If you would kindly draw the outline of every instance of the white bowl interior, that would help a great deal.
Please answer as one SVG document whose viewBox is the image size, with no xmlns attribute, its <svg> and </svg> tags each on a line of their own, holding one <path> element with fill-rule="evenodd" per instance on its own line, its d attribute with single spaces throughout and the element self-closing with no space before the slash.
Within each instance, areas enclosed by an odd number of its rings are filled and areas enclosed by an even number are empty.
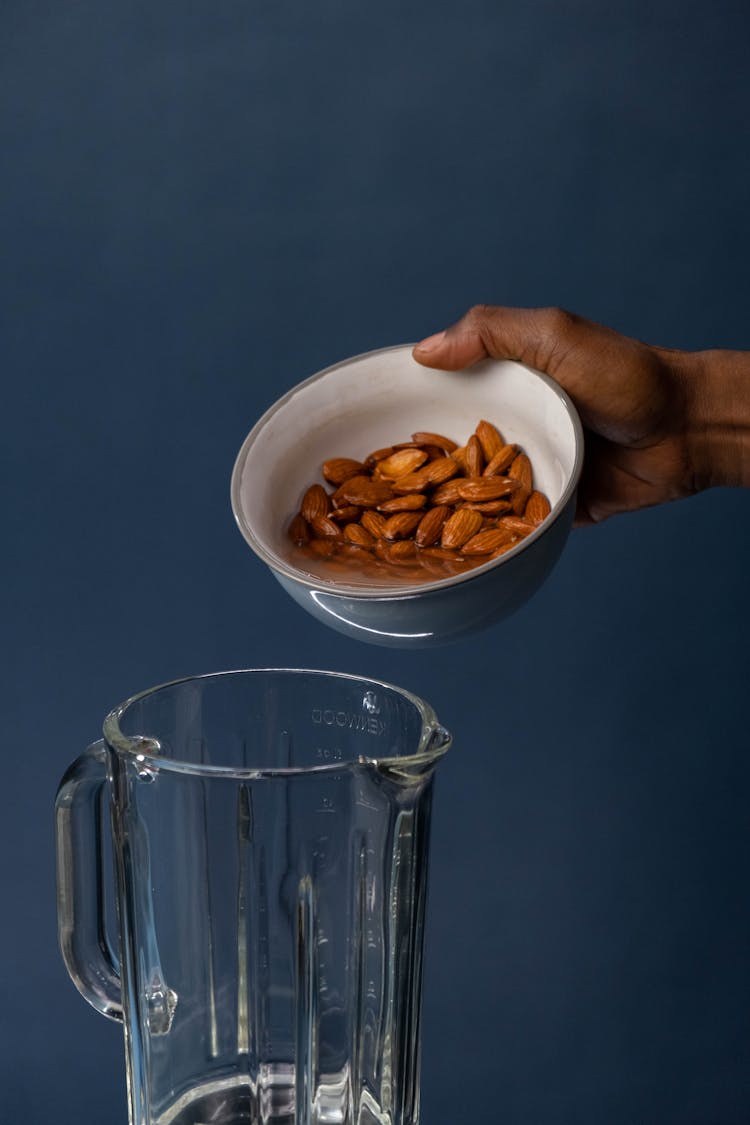
<svg viewBox="0 0 750 1125">
<path fill-rule="evenodd" d="M 324 484 L 320 470 L 323 461 L 336 456 L 361 459 L 376 448 L 408 440 L 414 430 L 440 432 L 463 445 L 482 417 L 497 425 L 506 441 L 519 443 L 532 461 L 535 486 L 547 495 L 555 512 L 574 470 L 576 454 L 575 428 L 561 392 L 551 381 L 521 364 L 509 361 L 486 361 L 464 372 L 445 372 L 424 368 L 412 359 L 410 346 L 399 346 L 347 360 L 298 385 L 267 412 L 248 435 L 238 457 L 232 483 L 233 504 L 240 529 L 251 544 L 256 540 L 280 563 L 289 566 L 288 520 L 298 510 L 303 492 L 314 480 Z"/>
</svg>

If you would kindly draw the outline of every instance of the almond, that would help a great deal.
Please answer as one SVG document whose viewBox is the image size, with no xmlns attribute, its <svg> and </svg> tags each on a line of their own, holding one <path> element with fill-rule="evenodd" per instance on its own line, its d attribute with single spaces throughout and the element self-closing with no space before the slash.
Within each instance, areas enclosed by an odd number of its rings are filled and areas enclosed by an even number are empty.
<svg viewBox="0 0 750 1125">
<path fill-rule="evenodd" d="M 365 458 L 364 464 L 367 466 L 371 466 L 388 457 L 395 451 L 393 446 L 388 446 L 374 451 Z"/>
<path fill-rule="evenodd" d="M 416 529 L 423 517 L 422 512 L 401 512 L 393 515 L 387 520 L 384 531 L 385 538 L 389 540 L 403 539 L 409 537 Z"/>
<path fill-rule="evenodd" d="M 484 457 L 481 444 L 475 433 L 470 438 L 466 446 L 466 454 L 465 459 L 466 475 L 472 477 L 481 476 L 484 466 Z"/>
<path fill-rule="evenodd" d="M 405 494 L 411 492 L 421 492 L 430 487 L 442 484 L 457 474 L 459 470 L 457 464 L 449 457 L 429 463 L 416 472 L 407 475 L 393 482 L 393 491 L 398 494 Z"/>
<path fill-rule="evenodd" d="M 385 513 L 389 513 L 413 511 L 423 508 L 426 502 L 426 496 L 421 493 L 413 493 L 402 496 L 398 496 L 391 499 L 378 506 L 378 511 Z"/>
<path fill-rule="evenodd" d="M 464 502 L 459 506 L 463 508 L 469 508 L 480 512 L 486 515 L 499 515 L 512 510 L 512 505 L 510 500 L 502 499 L 498 500 L 483 502 Z"/>
<path fill-rule="evenodd" d="M 378 462 L 377 471 L 380 476 L 393 480 L 397 479 L 415 471 L 428 460 L 428 454 L 422 449 L 403 449 Z"/>
<path fill-rule="evenodd" d="M 361 520 L 362 526 L 373 536 L 377 539 L 383 537 L 386 522 L 386 518 L 372 510 L 367 510 L 362 513 Z"/>
<path fill-rule="evenodd" d="M 342 524 L 356 521 L 360 518 L 361 510 L 359 507 L 348 505 L 333 510 L 328 514 L 328 518 L 338 523 Z"/>
<path fill-rule="evenodd" d="M 484 470 L 484 476 L 494 476 L 505 472 L 509 467 L 515 458 L 518 452 L 518 447 L 514 444 L 510 444 L 502 447 L 491 459 Z"/>
<path fill-rule="evenodd" d="M 415 542 L 421 548 L 432 546 L 439 538 L 444 524 L 450 514 L 450 508 L 446 505 L 439 505 L 432 508 L 426 513 L 422 517 L 415 534 Z"/>
<path fill-rule="evenodd" d="M 436 546 L 423 548 L 420 552 L 420 555 L 449 562 L 460 562 L 462 558 L 458 551 Z"/>
<path fill-rule="evenodd" d="M 532 491 L 527 503 L 523 514 L 523 518 L 532 523 L 537 525 L 542 523 L 550 513 L 551 509 L 550 504 L 546 496 L 542 493 L 538 491 Z"/>
<path fill-rule="evenodd" d="M 423 470 L 408 475 L 392 483 L 392 489 L 395 494 L 406 494 L 425 491 L 429 486 L 429 481 L 423 474 Z"/>
<path fill-rule="evenodd" d="M 302 546 L 308 543 L 310 539 L 310 529 L 307 522 L 301 514 L 297 514 L 292 520 L 289 527 L 288 532 L 290 539 L 298 546 Z"/>
<path fill-rule="evenodd" d="M 462 553 L 468 557 L 491 554 L 500 547 L 512 541 L 515 535 L 509 529 L 499 528 L 483 530 L 476 534 L 465 543 L 462 548 Z"/>
<path fill-rule="evenodd" d="M 531 462 L 525 453 L 519 453 L 512 463 L 508 471 L 508 475 L 519 483 L 519 487 L 513 498 L 513 512 L 520 517 L 524 511 L 533 488 Z"/>
<path fill-rule="evenodd" d="M 440 434 L 429 432 L 417 432 L 412 434 L 412 439 L 416 444 L 437 446 L 449 454 L 457 449 L 457 444 L 450 439 Z"/>
<path fill-rule="evenodd" d="M 439 505 L 454 505 L 460 500 L 459 489 L 463 478 L 455 478 L 438 486 L 432 494 L 432 502 Z"/>
<path fill-rule="evenodd" d="M 359 547 L 370 549 L 374 546 L 374 537 L 367 529 L 360 524 L 352 523 L 347 525 L 344 531 L 344 536 L 346 540 Z"/>
<path fill-rule="evenodd" d="M 459 465 L 459 467 L 462 471 L 466 471 L 466 446 L 456 448 L 449 456 Z"/>
<path fill-rule="evenodd" d="M 327 539 L 312 539 L 307 547 L 314 555 L 325 557 L 330 557 L 335 553 L 336 546 L 333 540 L 329 538 Z"/>
<path fill-rule="evenodd" d="M 386 549 L 384 555 L 386 561 L 393 563 L 403 563 L 411 560 L 415 560 L 416 552 L 416 548 L 413 540 L 407 539 L 396 542 L 390 543 Z"/>
<path fill-rule="evenodd" d="M 330 509 L 330 498 L 321 484 L 313 484 L 308 488 L 303 497 L 300 508 L 300 513 L 307 522 L 311 523 L 315 518 L 327 515 Z"/>
<path fill-rule="evenodd" d="M 365 559 L 369 559 L 374 562 L 371 552 L 365 546 L 346 541 L 336 545 L 336 554 L 344 558 L 349 558 L 359 562 Z"/>
<path fill-rule="evenodd" d="M 482 502 L 495 500 L 514 492 L 519 486 L 518 482 L 509 478 L 501 477 L 478 477 L 466 479 L 459 484 L 459 496 L 465 501 Z"/>
<path fill-rule="evenodd" d="M 528 457 L 525 453 L 520 452 L 514 459 L 507 474 L 514 479 L 518 480 L 523 487 L 527 488 L 530 493 L 532 490 L 532 470 L 531 463 Z"/>
<path fill-rule="evenodd" d="M 322 475 L 328 482 L 337 486 L 356 474 L 361 472 L 363 465 L 361 462 L 348 458 L 334 458 L 324 462 L 322 468 Z"/>
<path fill-rule="evenodd" d="M 518 545 L 519 540 L 515 539 L 514 540 L 503 545 L 493 552 L 491 557 L 494 559 L 501 556 Z"/>
<path fill-rule="evenodd" d="M 318 516 L 311 521 L 312 531 L 316 538 L 337 538 L 341 536 L 341 528 L 334 522 L 325 516 Z"/>
<path fill-rule="evenodd" d="M 444 457 L 439 461 L 430 461 L 421 469 L 411 473 L 407 476 L 394 481 L 394 492 L 398 493 L 415 492 L 422 492 L 426 488 L 431 488 L 437 485 L 441 485 L 456 475 L 460 467 L 449 457 Z"/>
<path fill-rule="evenodd" d="M 443 459 L 448 456 L 447 452 L 440 447 L 432 445 L 425 445 L 422 447 L 427 454 L 430 461 L 439 460 Z"/>
<path fill-rule="evenodd" d="M 449 457 L 433 461 L 429 463 L 421 470 L 427 477 L 430 486 L 437 486 L 442 484 L 449 480 L 457 474 L 459 470 L 458 465 Z"/>
<path fill-rule="evenodd" d="M 482 517 L 480 513 L 465 509 L 461 509 L 453 513 L 444 524 L 441 535 L 441 546 L 445 548 L 458 549 L 482 528 Z"/>
<path fill-rule="evenodd" d="M 476 435 L 481 445 L 482 451 L 486 462 L 490 462 L 495 455 L 503 448 L 504 444 L 501 434 L 493 424 L 485 420 L 481 420 L 476 428 Z"/>
<path fill-rule="evenodd" d="M 536 529 L 536 525 L 514 515 L 500 517 L 498 523 L 498 527 L 504 527 L 521 536 L 525 537 Z"/>
<path fill-rule="evenodd" d="M 393 493 L 390 485 L 385 482 L 375 481 L 365 476 L 357 475 L 344 482 L 337 490 L 335 496 L 339 499 L 343 499 L 347 504 L 367 508 L 373 508 L 391 498 Z"/>
</svg>

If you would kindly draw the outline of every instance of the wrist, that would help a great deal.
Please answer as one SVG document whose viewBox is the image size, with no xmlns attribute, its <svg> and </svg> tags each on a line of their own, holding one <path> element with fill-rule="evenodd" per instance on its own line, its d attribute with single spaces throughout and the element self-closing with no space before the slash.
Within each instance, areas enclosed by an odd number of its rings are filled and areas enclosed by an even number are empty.
<svg viewBox="0 0 750 1125">
<path fill-rule="evenodd" d="M 716 486 L 750 486 L 750 352 L 713 350 L 691 353 L 671 353 L 683 391 L 685 410 L 685 438 L 693 488 L 697 491 Z"/>
</svg>

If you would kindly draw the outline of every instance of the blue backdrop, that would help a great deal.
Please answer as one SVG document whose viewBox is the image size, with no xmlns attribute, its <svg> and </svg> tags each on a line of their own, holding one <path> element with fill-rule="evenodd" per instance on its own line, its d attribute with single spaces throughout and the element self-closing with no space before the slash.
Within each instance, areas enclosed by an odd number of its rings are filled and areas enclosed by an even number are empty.
<svg viewBox="0 0 750 1125">
<path fill-rule="evenodd" d="M 130 4 L 4 0 L 0 14 L 1 239 L 4 505 L 2 879 L 5 920 L 0 931 L 0 1118 L 4 1124 L 124 1125 L 122 1034 L 87 1007 L 67 980 L 56 949 L 51 802 L 62 769 L 97 734 L 103 712 L 133 691 L 186 673 L 252 665 L 320 666 L 386 677 L 431 699 L 457 741 L 438 778 L 426 975 L 423 1104 L 427 1124 L 491 1119 L 509 1125 L 740 1125 L 750 1118 L 747 657 L 750 496 L 722 491 L 576 533 L 550 582 L 526 609 L 478 640 L 426 655 L 368 648 L 331 633 L 296 609 L 244 544 L 229 513 L 228 486 L 233 457 L 251 423 L 280 393 L 330 361 L 439 330 L 472 303 L 561 304 L 644 339 L 675 347 L 748 346 L 749 10 L 745 0 L 568 0 L 289 4 L 262 0 L 133 0 Z"/>
</svg>

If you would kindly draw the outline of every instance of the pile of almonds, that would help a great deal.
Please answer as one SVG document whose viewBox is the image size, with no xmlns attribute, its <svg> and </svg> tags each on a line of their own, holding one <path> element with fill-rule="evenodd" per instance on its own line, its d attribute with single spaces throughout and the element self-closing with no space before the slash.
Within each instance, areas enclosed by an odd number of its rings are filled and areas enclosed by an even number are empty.
<svg viewBox="0 0 750 1125">
<path fill-rule="evenodd" d="M 533 487 L 532 465 L 527 455 L 515 444 L 506 444 L 496 426 L 482 419 L 463 447 L 438 433 L 414 432 L 410 441 L 376 450 L 361 461 L 349 458 L 333 458 L 323 463 L 322 476 L 333 489 L 329 492 L 320 484 L 310 484 L 288 529 L 289 538 L 304 555 L 348 564 L 374 577 L 388 570 L 417 581 L 428 581 L 462 572 L 504 554 L 541 524 L 551 511 L 548 499 Z"/>
</svg>

